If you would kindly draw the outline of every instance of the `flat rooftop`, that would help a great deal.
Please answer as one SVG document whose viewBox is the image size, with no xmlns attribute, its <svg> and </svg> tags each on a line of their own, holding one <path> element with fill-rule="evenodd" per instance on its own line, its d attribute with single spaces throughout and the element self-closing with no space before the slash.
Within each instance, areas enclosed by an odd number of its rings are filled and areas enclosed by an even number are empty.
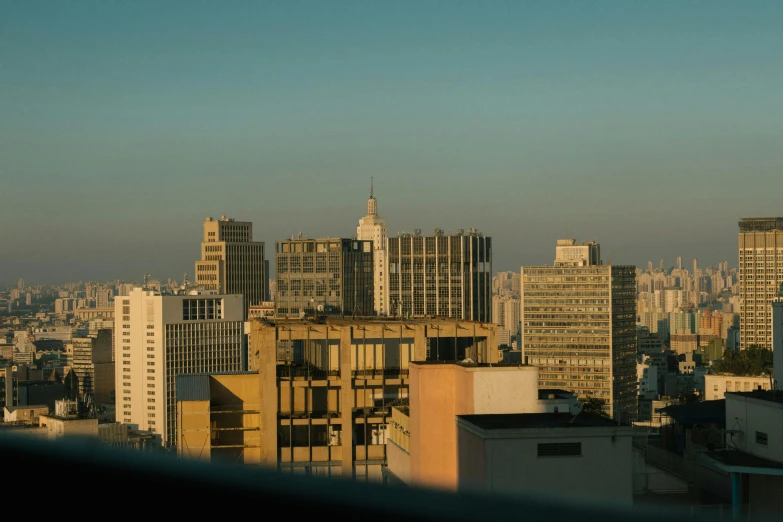
<svg viewBox="0 0 783 522">
<path fill-rule="evenodd" d="M 598 427 L 611 427 L 618 426 L 618 423 L 610 418 L 590 412 L 583 412 L 575 417 L 569 413 L 505 414 L 463 415 L 457 417 L 462 421 L 472 424 L 479 428 L 486 430 L 507 430 L 553 428 Z"/>
<path fill-rule="evenodd" d="M 732 395 L 746 397 L 778 403 L 783 403 L 783 391 L 779 390 L 754 390 L 747 392 L 726 392 L 726 395 Z"/>
<path fill-rule="evenodd" d="M 441 366 L 452 365 L 474 368 L 477 367 L 500 367 L 505 368 L 528 367 L 532 367 L 531 365 L 514 363 L 480 363 L 473 361 L 467 362 L 463 361 L 433 360 L 431 361 L 410 361 L 411 364 L 426 366 L 443 365 Z"/>
</svg>

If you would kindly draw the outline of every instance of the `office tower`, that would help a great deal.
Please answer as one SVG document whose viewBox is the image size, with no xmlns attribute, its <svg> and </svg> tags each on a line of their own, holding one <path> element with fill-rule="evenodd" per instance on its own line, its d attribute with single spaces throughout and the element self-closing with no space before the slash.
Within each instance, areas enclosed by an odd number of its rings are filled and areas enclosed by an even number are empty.
<svg viewBox="0 0 783 522">
<path fill-rule="evenodd" d="M 386 220 L 377 215 L 377 202 L 373 194 L 373 185 L 371 181 L 370 194 L 367 205 L 367 215 L 360 219 L 357 229 L 357 240 L 369 240 L 373 241 L 374 305 L 374 311 L 376 315 L 387 315 L 387 310 L 385 303 L 388 286 L 385 282 L 387 278 L 386 263 L 386 247 L 387 233 Z"/>
<path fill-rule="evenodd" d="M 697 273 L 698 267 L 698 262 L 697 258 L 694 258 L 693 261 L 693 271 L 692 275 L 695 279 Z"/>
<path fill-rule="evenodd" d="M 436 229 L 434 236 L 423 237 L 418 229 L 413 234 L 407 233 L 388 239 L 389 311 L 391 315 L 403 317 L 439 316 L 478 321 L 491 321 L 492 265 L 491 239 L 471 228 L 466 235 L 461 229 L 454 235 L 445 235 L 441 229 Z"/>
<path fill-rule="evenodd" d="M 664 269 L 664 261 L 665 260 L 661 259 L 659 264 L 659 268 L 662 272 Z"/>
<path fill-rule="evenodd" d="M 682 258 L 683 257 L 679 256 L 677 258 L 677 268 L 678 270 L 682 270 Z"/>
<path fill-rule="evenodd" d="M 522 267 L 521 315 L 522 319 L 522 357 L 527 363 L 540 367 L 539 384 L 540 388 L 558 388 L 568 390 L 582 397 L 594 397 L 604 401 L 604 411 L 623 423 L 634 421 L 636 413 L 636 326 L 635 267 L 603 265 L 600 260 L 600 246 L 593 242 L 576 245 L 573 239 L 558 241 L 554 266 Z"/>
<path fill-rule="evenodd" d="M 127 295 L 115 300 L 116 372 L 116 412 L 118 422 L 137 425 L 140 430 L 148 430 L 160 435 L 164 445 L 169 446 L 173 442 L 176 431 L 176 375 L 204 372 L 234 372 L 246 369 L 246 352 L 244 338 L 244 313 L 242 295 L 222 295 L 213 290 L 195 290 L 186 295 L 161 295 L 157 292 L 136 287 Z"/>
<path fill-rule="evenodd" d="M 179 411 L 189 419 L 178 432 L 177 453 L 182 456 L 266 465 L 289 473 L 304 472 L 314 476 L 338 476 L 363 480 L 381 480 L 386 454 L 387 427 L 392 420 L 391 406 L 408 397 L 410 363 L 420 361 L 423 366 L 435 366 L 434 361 L 462 361 L 468 357 L 485 368 L 498 360 L 496 328 L 493 324 L 441 319 L 416 319 L 401 321 L 388 318 L 348 318 L 328 317 L 322 322 L 281 319 L 251 321 L 251 367 L 259 370 L 254 374 L 185 376 L 191 382 L 178 397 Z M 470 391 L 485 398 L 492 396 L 490 380 L 473 380 L 472 367 L 462 373 L 464 383 L 470 378 Z M 304 357 L 298 364 L 289 358 L 280 360 L 279 340 L 287 340 L 300 346 Z M 494 366 L 486 370 L 494 376 L 509 369 Z M 215 411 L 238 410 L 238 414 L 216 415 Z M 449 396 L 454 391 L 444 389 L 441 393 Z"/>
<path fill-rule="evenodd" d="M 653 272 L 653 265 L 652 261 L 648 261 L 648 272 Z"/>
<path fill-rule="evenodd" d="M 100 364 L 112 362 L 112 342 L 113 330 L 102 329 L 87 337 L 76 337 L 72 338 L 73 352 L 72 368 L 78 380 L 78 389 L 79 397 L 82 401 L 94 399 L 96 379 L 96 367 L 98 373 L 108 368 Z"/>
<path fill-rule="evenodd" d="M 112 291 L 104 287 L 99 287 L 96 292 L 96 308 L 100 308 L 102 309 L 110 307 L 110 300 L 112 297 Z"/>
<path fill-rule="evenodd" d="M 304 239 L 300 238 L 276 242 L 276 289 L 275 310 L 278 317 L 298 318 L 308 314 L 321 314 L 351 316 L 368 316 L 373 314 L 373 287 L 373 242 L 339 238 Z"/>
<path fill-rule="evenodd" d="M 772 313 L 771 304 L 776 297 L 783 279 L 783 217 L 776 218 L 742 218 L 739 222 L 739 290 L 741 304 L 740 315 L 740 349 L 745 349 L 752 345 L 757 345 L 772 350 Z"/>
<path fill-rule="evenodd" d="M 195 262 L 196 285 L 207 290 L 215 290 L 221 294 L 232 295 L 239 294 L 243 296 L 244 318 L 248 317 L 249 306 L 259 305 L 268 299 L 268 265 L 265 260 L 265 243 L 253 241 L 252 223 L 236 221 L 223 215 L 219 221 L 208 216 L 203 225 L 203 240 L 201 246 L 201 260 Z"/>
<path fill-rule="evenodd" d="M 18 281 L 18 285 L 17 287 L 19 291 L 23 291 L 25 287 L 24 284 L 24 279 L 22 278 L 21 277 Z"/>
</svg>

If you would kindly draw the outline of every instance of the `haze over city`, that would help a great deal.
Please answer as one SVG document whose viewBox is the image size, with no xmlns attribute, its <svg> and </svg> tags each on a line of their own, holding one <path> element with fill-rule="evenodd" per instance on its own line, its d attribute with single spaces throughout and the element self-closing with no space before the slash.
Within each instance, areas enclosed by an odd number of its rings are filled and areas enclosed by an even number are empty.
<svg viewBox="0 0 783 522">
<path fill-rule="evenodd" d="M 271 245 L 300 231 L 310 237 L 352 235 L 374 175 L 380 214 L 388 220 L 390 237 L 401 231 L 475 227 L 495 240 L 494 270 L 518 270 L 520 265 L 552 263 L 551 245 L 559 237 L 599 240 L 616 263 L 672 265 L 676 256 L 736 266 L 736 220 L 743 215 L 778 215 L 779 195 L 762 187 L 779 185 L 782 148 L 779 50 L 783 45 L 781 3 L 590 2 L 525 3 L 405 2 L 386 4 L 355 2 L 230 3 L 142 2 L 5 2 L 0 10 L 0 64 L 0 153 L 4 183 L 14 183 L 1 208 L 3 222 L 0 277 L 7 284 L 22 276 L 31 282 L 176 276 L 191 270 L 203 217 L 226 215 L 255 223 L 255 239 Z"/>
</svg>

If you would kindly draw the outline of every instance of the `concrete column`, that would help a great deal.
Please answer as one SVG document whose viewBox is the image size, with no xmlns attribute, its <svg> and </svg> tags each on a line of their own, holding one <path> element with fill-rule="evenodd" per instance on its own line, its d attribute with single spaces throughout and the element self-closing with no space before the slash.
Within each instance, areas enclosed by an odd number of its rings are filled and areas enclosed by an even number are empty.
<svg viewBox="0 0 783 522">
<path fill-rule="evenodd" d="M 276 467 L 278 463 L 278 442 L 277 438 L 278 420 L 278 388 L 276 364 L 277 354 L 277 328 L 254 321 L 252 331 L 252 342 L 254 349 L 258 350 L 258 365 L 260 392 L 260 409 L 259 422 L 261 449 L 260 459 L 262 464 Z"/>
<path fill-rule="evenodd" d="M 353 433 L 353 415 L 354 401 L 353 378 L 351 365 L 352 357 L 352 327 L 342 326 L 340 333 L 339 359 L 340 363 L 340 402 L 342 426 L 342 461 L 343 477 L 354 478 Z"/>
</svg>

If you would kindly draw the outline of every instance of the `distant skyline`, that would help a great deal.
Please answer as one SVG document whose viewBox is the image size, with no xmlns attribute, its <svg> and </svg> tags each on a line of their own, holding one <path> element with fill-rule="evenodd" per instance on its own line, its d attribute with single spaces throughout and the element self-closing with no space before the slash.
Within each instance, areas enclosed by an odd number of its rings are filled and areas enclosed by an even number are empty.
<svg viewBox="0 0 783 522">
<path fill-rule="evenodd" d="M 783 44 L 783 3 L 691 2 L 363 2 L 357 1 L 225 2 L 157 1 L 111 2 L 74 0 L 7 2 L 0 4 L 0 170 L 0 283 L 14 284 L 21 276 L 32 284 L 73 281 L 192 276 L 206 215 L 252 221 L 256 240 L 265 242 L 272 265 L 274 242 L 295 235 L 353 237 L 358 220 L 365 214 L 370 178 L 390 233 L 475 227 L 494 240 L 493 272 L 552 263 L 557 238 L 596 239 L 615 264 L 672 266 L 678 256 L 712 266 L 724 260 L 737 267 L 737 221 L 743 217 L 783 215 L 780 197 L 783 131 L 780 54 Z"/>
</svg>

